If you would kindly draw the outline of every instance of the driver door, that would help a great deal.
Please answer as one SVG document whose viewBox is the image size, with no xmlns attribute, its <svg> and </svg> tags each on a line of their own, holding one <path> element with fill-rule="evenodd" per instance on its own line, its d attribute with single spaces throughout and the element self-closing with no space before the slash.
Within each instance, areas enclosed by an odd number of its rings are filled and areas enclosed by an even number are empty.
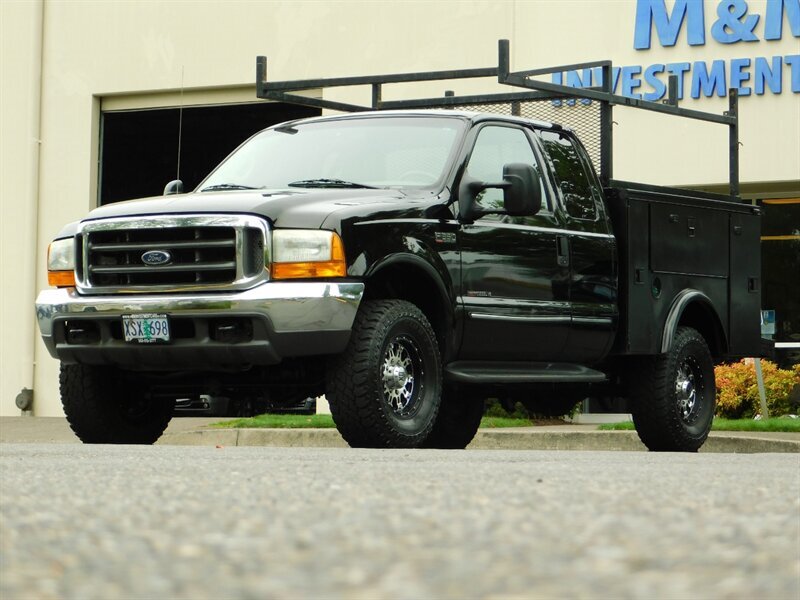
<svg viewBox="0 0 800 600">
<path fill-rule="evenodd" d="M 461 299 L 464 312 L 463 341 L 460 354 L 461 360 L 552 361 L 561 358 L 570 327 L 569 282 L 569 267 L 560 265 L 558 254 L 558 229 L 549 194 L 541 176 L 543 205 L 539 213 L 526 217 L 512 217 L 500 214 L 486 215 L 462 226 L 459 234 L 462 274 Z M 502 182 L 503 166 L 510 163 L 526 163 L 542 173 L 527 129 L 509 123 L 487 123 L 478 131 L 466 169 L 469 177 L 488 182 Z M 503 190 L 489 188 L 480 193 L 476 205 L 485 210 L 503 210 Z"/>
</svg>

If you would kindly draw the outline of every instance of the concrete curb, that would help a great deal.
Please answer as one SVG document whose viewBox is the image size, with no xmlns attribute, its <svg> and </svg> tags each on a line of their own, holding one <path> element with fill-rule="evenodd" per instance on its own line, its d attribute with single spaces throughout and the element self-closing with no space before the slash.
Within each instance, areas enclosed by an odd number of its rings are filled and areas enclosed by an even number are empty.
<svg viewBox="0 0 800 600">
<path fill-rule="evenodd" d="M 509 429 L 505 430 L 480 430 L 468 448 L 487 450 L 572 450 L 595 451 L 647 451 L 634 431 L 538 431 Z M 298 447 L 344 448 L 348 446 L 335 429 L 200 429 L 166 434 L 157 442 L 164 445 Z M 700 451 L 706 453 L 800 453 L 800 440 L 774 439 L 712 434 Z"/>
<path fill-rule="evenodd" d="M 172 433 L 166 433 L 158 440 L 157 444 L 164 445 L 179 445 L 202 446 L 214 445 L 227 446 L 297 447 L 316 447 L 345 448 L 349 446 L 335 429 L 245 429 L 205 429 Z"/>
<path fill-rule="evenodd" d="M 710 436 L 702 448 L 700 452 L 729 453 L 800 453 L 800 441 L 746 437 Z"/>
<path fill-rule="evenodd" d="M 481 429 L 469 447 L 475 449 L 564 450 L 603 451 L 646 451 L 634 431 L 598 431 L 595 425 L 572 424 L 566 425 L 500 429 Z M 335 429 L 221 429 L 209 426 L 219 419 L 211 418 L 174 418 L 158 443 L 163 445 L 285 447 L 344 448 L 348 446 Z M 713 431 L 700 452 L 737 453 L 800 453 L 800 433 L 725 432 Z M 0 417 L 0 443 L 80 443 L 64 417 Z"/>
</svg>

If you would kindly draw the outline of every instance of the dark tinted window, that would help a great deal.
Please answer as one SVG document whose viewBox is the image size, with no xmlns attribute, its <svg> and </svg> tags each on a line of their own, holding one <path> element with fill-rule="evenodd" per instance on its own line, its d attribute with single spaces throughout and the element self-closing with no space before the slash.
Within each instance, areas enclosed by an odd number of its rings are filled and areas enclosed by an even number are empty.
<svg viewBox="0 0 800 600">
<path fill-rule="evenodd" d="M 530 165 L 539 170 L 531 145 L 526 134 L 520 129 L 510 127 L 494 126 L 486 126 L 479 133 L 468 163 L 468 171 L 471 177 L 486 182 L 503 182 L 503 167 L 508 164 L 515 163 L 522 163 Z M 490 188 L 485 190 L 478 195 L 477 202 L 483 210 L 503 210 L 503 190 L 495 188 Z M 542 198 L 546 197 L 542 188 Z"/>
<path fill-rule="evenodd" d="M 569 215 L 575 218 L 593 220 L 597 216 L 592 182 L 585 169 L 583 162 L 573 139 L 566 134 L 543 130 L 540 134 L 544 146 L 553 164 L 557 181 L 563 194 L 566 208 Z"/>
</svg>

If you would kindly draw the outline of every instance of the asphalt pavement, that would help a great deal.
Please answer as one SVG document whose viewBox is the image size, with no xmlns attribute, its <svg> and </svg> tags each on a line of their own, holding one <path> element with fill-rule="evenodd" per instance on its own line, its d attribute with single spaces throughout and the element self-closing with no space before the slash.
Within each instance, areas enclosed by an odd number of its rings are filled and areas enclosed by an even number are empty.
<svg viewBox="0 0 800 600">
<path fill-rule="evenodd" d="M 563 424 L 519 428 L 481 429 L 468 449 L 514 450 L 583 450 L 646 451 L 634 431 L 599 431 L 596 424 Z M 221 429 L 209 426 L 225 419 L 212 418 L 176 417 L 172 419 L 167 430 L 158 443 L 164 445 L 300 447 L 337 448 L 348 446 L 335 429 Z M 800 433 L 722 432 L 712 432 L 700 452 L 747 453 L 778 452 L 800 453 Z M 79 443 L 65 419 L 57 417 L 0 417 L 0 443 Z"/>
<path fill-rule="evenodd" d="M 146 599 L 473 599 L 585 598 L 798 600 L 800 593 L 800 457 L 796 454 L 670 454 L 627 452 L 372 450 L 313 448 L 122 446 L 5 443 L 0 446 L 0 599 L 11 600 L 65 598 L 85 600 Z"/>
</svg>

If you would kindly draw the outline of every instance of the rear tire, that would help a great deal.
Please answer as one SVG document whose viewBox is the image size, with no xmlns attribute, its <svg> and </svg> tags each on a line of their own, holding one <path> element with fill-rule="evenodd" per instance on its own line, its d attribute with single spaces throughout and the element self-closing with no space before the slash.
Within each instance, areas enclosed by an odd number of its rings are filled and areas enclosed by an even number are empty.
<svg viewBox="0 0 800 600">
<path fill-rule="evenodd" d="M 349 343 L 345 351 L 329 362 L 326 377 L 326 394 L 334 421 L 342 437 L 353 447 L 415 448 L 421 446 L 432 430 L 440 406 L 442 382 L 441 360 L 435 333 L 424 315 L 413 303 L 397 300 L 378 300 L 363 303 L 356 317 Z"/>
<path fill-rule="evenodd" d="M 449 449 L 464 449 L 472 441 L 478 430 L 484 413 L 485 405 L 484 398 L 466 393 L 460 394 L 454 388 L 444 388 L 439 413 L 431 433 L 422 446 L 426 448 Z"/>
<path fill-rule="evenodd" d="M 73 431 L 82 442 L 90 444 L 153 444 L 163 433 L 172 417 L 175 402 L 150 396 L 148 386 L 141 386 L 123 376 L 122 372 L 112 367 L 101 367 L 81 365 L 62 365 L 60 371 L 60 388 L 62 404 L 68 421 Z"/>
<path fill-rule="evenodd" d="M 716 393 L 713 358 L 704 339 L 695 329 L 688 327 L 679 327 L 676 332 L 671 349 L 667 354 L 643 359 L 633 370 L 631 382 L 631 411 L 637 432 L 642 442 L 652 451 L 671 451 L 696 452 L 706 440 L 712 424 L 715 409 Z"/>
</svg>

